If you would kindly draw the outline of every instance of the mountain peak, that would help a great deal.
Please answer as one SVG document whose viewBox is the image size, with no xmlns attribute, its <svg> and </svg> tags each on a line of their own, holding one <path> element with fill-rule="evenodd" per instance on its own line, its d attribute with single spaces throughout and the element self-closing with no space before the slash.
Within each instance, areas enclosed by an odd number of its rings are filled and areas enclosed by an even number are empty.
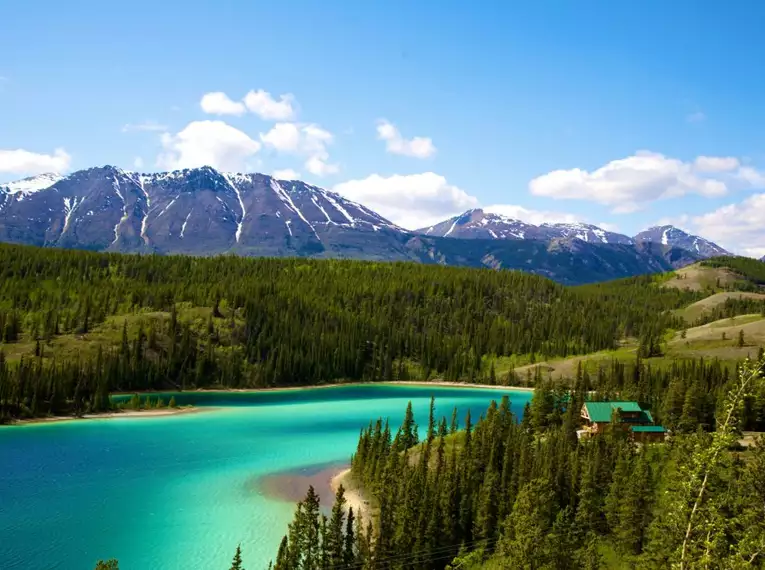
<svg viewBox="0 0 765 570">
<path fill-rule="evenodd" d="M 0 189 L 9 194 L 16 194 L 27 195 L 48 188 L 65 177 L 55 172 L 51 172 L 29 177 L 16 181 L 5 184 L 0 184 Z"/>
<path fill-rule="evenodd" d="M 596 226 L 582 222 L 544 223 L 538 226 L 497 212 L 475 208 L 428 228 L 419 229 L 416 233 L 435 236 L 474 239 L 530 239 L 548 242 L 555 239 L 577 239 L 589 243 L 632 244 L 631 238 L 614 232 L 610 232 Z"/>
<path fill-rule="evenodd" d="M 720 255 L 730 255 L 728 251 L 716 244 L 704 238 L 689 233 L 671 224 L 654 226 L 641 232 L 634 236 L 635 242 L 652 242 L 693 252 L 703 257 L 712 257 Z"/>
</svg>

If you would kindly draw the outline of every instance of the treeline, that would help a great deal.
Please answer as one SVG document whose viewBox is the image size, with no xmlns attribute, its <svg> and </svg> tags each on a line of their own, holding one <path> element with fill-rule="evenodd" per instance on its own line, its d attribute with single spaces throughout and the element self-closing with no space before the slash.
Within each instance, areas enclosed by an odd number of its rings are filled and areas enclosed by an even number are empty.
<svg viewBox="0 0 765 570">
<path fill-rule="evenodd" d="M 704 266 L 720 268 L 728 268 L 737 273 L 756 285 L 765 286 L 765 262 L 746 257 L 732 256 L 721 256 L 712 258 L 699 262 Z"/>
<path fill-rule="evenodd" d="M 667 365 L 657 367 L 641 359 L 627 363 L 614 360 L 591 374 L 579 365 L 572 386 L 588 392 L 596 392 L 596 399 L 637 401 L 645 408 L 650 409 L 656 421 L 676 433 L 691 433 L 701 428 L 709 432 L 716 429 L 716 419 L 720 413 L 722 403 L 727 396 L 731 383 L 739 372 L 739 366 L 734 367 L 713 359 L 700 358 L 676 360 Z M 741 401 L 740 425 L 743 430 L 765 432 L 765 383 L 760 383 L 751 387 Z M 538 377 L 534 382 L 539 386 L 535 392 L 536 403 L 546 402 L 548 408 L 543 415 L 554 413 L 553 402 L 561 397 L 560 388 L 554 389 L 546 385 L 543 377 Z M 757 350 L 759 360 L 763 359 L 763 348 Z"/>
<path fill-rule="evenodd" d="M 558 400 L 553 413 L 542 413 L 546 406 L 533 402 L 519 423 L 512 415 L 508 399 L 493 403 L 474 426 L 468 414 L 459 433 L 454 422 L 436 421 L 432 411 L 420 445 L 410 406 L 402 426 L 395 432 L 381 419 L 362 432 L 351 470 L 380 508 L 373 526 L 358 525 L 354 538 L 357 546 L 338 565 L 323 565 L 323 531 L 328 525 L 314 510 L 308 517 L 304 502 L 280 547 L 276 570 L 308 570 L 334 568 L 381 570 L 461 568 L 592 569 L 611 567 L 654 568 L 761 568 L 765 566 L 765 438 L 744 454 L 732 451 L 739 426 L 737 414 L 746 391 L 762 381 L 760 369 L 747 363 L 727 387 L 731 390 L 720 407 L 715 431 L 675 435 L 668 444 L 635 446 L 615 423 L 603 435 L 581 442 L 577 440 L 578 412 L 586 394 L 580 388 L 567 400 Z"/>
<path fill-rule="evenodd" d="M 734 317 L 747 314 L 758 314 L 765 317 L 765 298 L 747 297 L 741 297 L 739 298 L 729 298 L 723 303 L 705 311 L 702 315 L 693 322 L 692 326 L 699 326 L 722 319 Z"/>
<path fill-rule="evenodd" d="M 598 287 L 567 288 L 543 278 L 519 272 L 480 270 L 398 263 L 292 259 L 249 259 L 230 256 L 206 258 L 120 255 L 0 245 L 0 354 L 0 417 L 104 410 L 109 392 L 210 386 L 263 387 L 351 380 L 440 379 L 478 381 L 492 378 L 485 356 L 532 355 L 539 358 L 562 357 L 616 347 L 618 339 L 681 326 L 671 311 L 699 298 L 695 293 L 653 287 L 651 278 L 636 278 Z M 124 321 L 123 333 L 110 340 L 98 336 L 104 326 Z M 204 324 L 184 317 L 184 307 L 207 310 Z"/>
</svg>

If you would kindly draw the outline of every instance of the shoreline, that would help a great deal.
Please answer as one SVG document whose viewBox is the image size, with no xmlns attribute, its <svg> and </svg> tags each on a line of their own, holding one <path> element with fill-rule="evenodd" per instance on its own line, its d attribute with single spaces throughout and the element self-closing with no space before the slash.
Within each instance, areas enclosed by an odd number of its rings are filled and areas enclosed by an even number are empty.
<svg viewBox="0 0 765 570">
<path fill-rule="evenodd" d="M 371 519 L 371 503 L 367 501 L 362 492 L 356 485 L 351 485 L 350 477 L 351 473 L 350 467 L 347 467 L 342 470 L 337 472 L 332 478 L 330 484 L 333 493 L 337 493 L 339 486 L 343 483 L 344 491 L 344 496 L 346 500 L 346 509 L 352 508 L 356 517 L 361 516 L 364 530 Z"/>
<path fill-rule="evenodd" d="M 406 385 L 418 387 L 436 386 L 441 387 L 487 389 L 513 391 L 533 392 L 534 388 L 527 387 L 479 384 L 436 380 L 432 381 L 396 381 L 374 382 L 355 382 L 282 387 L 254 388 L 207 388 L 179 391 L 168 391 L 116 392 L 109 396 L 129 396 L 135 394 L 140 396 L 155 394 L 212 393 L 252 393 L 282 391 L 296 391 L 332 388 L 383 385 Z M 10 426 L 18 426 L 53 423 L 68 421 L 108 419 L 123 417 L 129 417 L 133 418 L 171 416 L 216 409 L 212 407 L 207 407 L 183 406 L 185 407 L 136 410 L 124 410 L 93 414 L 86 414 L 80 417 L 70 416 L 49 416 L 17 420 L 5 425 Z"/>
<path fill-rule="evenodd" d="M 139 395 L 157 393 L 251 393 L 281 391 L 294 391 L 346 387 L 389 385 L 404 385 L 425 387 L 429 386 L 488 389 L 512 391 L 534 392 L 534 387 L 495 385 L 435 380 L 431 381 L 399 381 L 363 382 L 344 382 L 298 386 L 255 388 L 205 388 L 174 392 L 169 391 L 147 392 L 139 392 Z M 115 393 L 114 395 L 130 395 L 133 393 Z"/>
<path fill-rule="evenodd" d="M 126 418 L 138 418 L 170 416 L 190 414 L 216 409 L 212 407 L 206 409 L 195 407 L 180 407 L 178 408 L 167 408 L 136 410 L 124 410 L 93 414 L 87 414 L 78 417 L 72 416 L 49 416 L 17 420 L 4 426 L 0 425 L 0 429 L 3 427 L 24 426 L 65 422 L 70 421 L 111 419 L 123 417 Z"/>
</svg>

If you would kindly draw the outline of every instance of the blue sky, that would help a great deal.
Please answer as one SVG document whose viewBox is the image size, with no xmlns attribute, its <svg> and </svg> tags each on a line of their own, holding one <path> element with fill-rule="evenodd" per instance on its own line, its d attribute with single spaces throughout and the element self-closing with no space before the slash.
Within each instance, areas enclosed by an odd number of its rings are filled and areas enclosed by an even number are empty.
<svg viewBox="0 0 765 570">
<path fill-rule="evenodd" d="M 0 30 L 0 182 L 51 169 L 72 170 L 106 164 L 147 171 L 207 163 L 223 168 L 271 172 L 289 169 L 312 183 L 339 190 L 407 226 L 425 225 L 469 207 L 483 206 L 533 221 L 584 220 L 632 233 L 660 221 L 671 221 L 743 253 L 765 255 L 765 129 L 765 40 L 761 32 L 765 4 L 756 1 L 654 0 L 635 2 L 606 0 L 513 2 L 284 0 L 280 2 L 134 1 L 127 3 L 28 1 L 4 4 Z"/>
</svg>

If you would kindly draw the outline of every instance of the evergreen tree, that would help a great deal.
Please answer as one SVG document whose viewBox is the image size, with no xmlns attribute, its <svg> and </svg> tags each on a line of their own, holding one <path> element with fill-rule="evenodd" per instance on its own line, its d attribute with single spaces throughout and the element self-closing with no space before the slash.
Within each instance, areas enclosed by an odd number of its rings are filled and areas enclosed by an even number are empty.
<svg viewBox="0 0 765 570">
<path fill-rule="evenodd" d="M 235 554 L 233 558 L 230 570 L 244 570 L 242 564 L 241 549 L 239 544 L 236 549 Z"/>
</svg>

